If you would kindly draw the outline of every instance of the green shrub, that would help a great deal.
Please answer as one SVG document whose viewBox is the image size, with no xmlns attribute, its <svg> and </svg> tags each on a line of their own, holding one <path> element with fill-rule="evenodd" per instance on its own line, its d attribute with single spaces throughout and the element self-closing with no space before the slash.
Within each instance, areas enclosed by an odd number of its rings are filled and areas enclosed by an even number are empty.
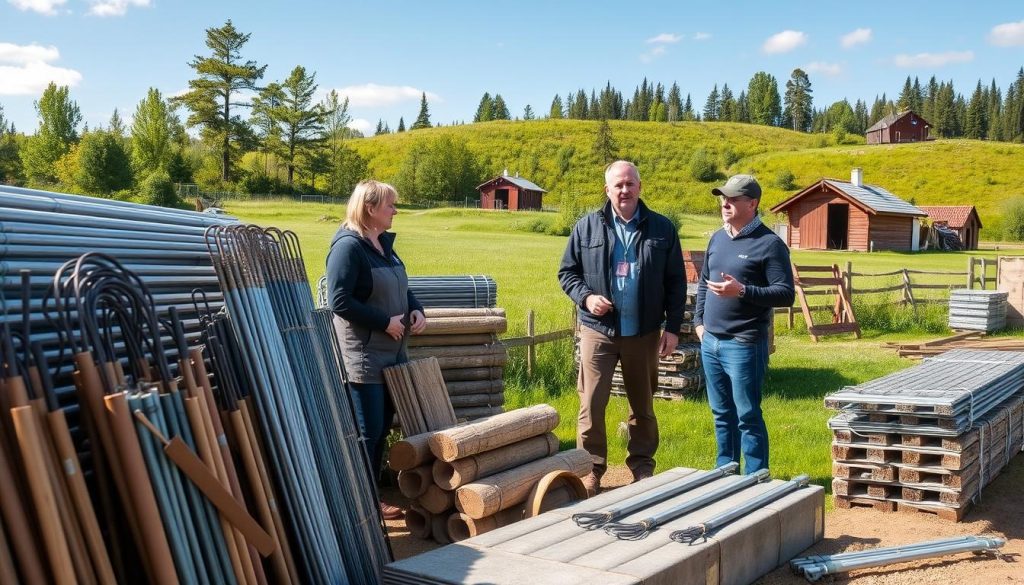
<svg viewBox="0 0 1024 585">
<path fill-rule="evenodd" d="M 177 195 L 172 181 L 168 172 L 164 170 L 156 170 L 148 176 L 140 183 L 138 193 L 136 197 L 137 202 L 145 204 L 167 207 L 179 208 L 183 205 Z"/>
<path fill-rule="evenodd" d="M 722 161 L 722 165 L 727 168 L 731 166 L 740 160 L 741 156 L 737 153 L 730 147 L 726 146 L 722 151 L 721 155 Z"/>
<path fill-rule="evenodd" d="M 1024 241 L 1024 197 L 1017 196 L 1007 201 L 1002 219 L 1002 238 L 1006 240 L 1017 241 Z"/>
<path fill-rule="evenodd" d="M 714 159 L 705 149 L 702 148 L 695 151 L 691 157 L 690 162 L 690 173 L 693 178 L 701 182 L 708 182 L 717 178 L 718 172 Z"/>
<path fill-rule="evenodd" d="M 782 169 L 775 175 L 775 185 L 782 190 L 788 191 L 796 189 L 795 175 L 788 169 Z"/>
<path fill-rule="evenodd" d="M 939 334 L 948 332 L 948 307 L 941 303 L 927 304 L 919 303 L 915 310 L 911 305 L 897 302 L 887 302 L 877 297 L 853 297 L 854 315 L 862 329 L 890 333 L 916 333 Z"/>
</svg>

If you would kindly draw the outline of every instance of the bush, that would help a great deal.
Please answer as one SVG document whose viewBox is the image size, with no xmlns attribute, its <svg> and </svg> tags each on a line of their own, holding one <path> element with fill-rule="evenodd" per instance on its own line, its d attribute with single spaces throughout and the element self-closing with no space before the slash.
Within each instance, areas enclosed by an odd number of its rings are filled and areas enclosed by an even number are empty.
<svg viewBox="0 0 1024 585">
<path fill-rule="evenodd" d="M 1001 234 L 1003 239 L 1013 241 L 1024 241 L 1024 197 L 1017 196 L 1007 201 L 1004 213 L 1002 217 Z"/>
<path fill-rule="evenodd" d="M 164 170 L 157 170 L 152 173 L 143 180 L 139 187 L 139 191 L 136 198 L 138 203 L 168 207 L 179 208 L 183 207 L 181 200 L 177 196 L 174 185 L 168 172 Z"/>
<path fill-rule="evenodd" d="M 730 167 L 741 159 L 740 155 L 734 151 L 731 147 L 725 147 L 721 154 L 723 167 Z"/>
<path fill-rule="evenodd" d="M 560 207 L 558 217 L 546 227 L 546 232 L 550 235 L 568 236 L 577 222 L 587 212 L 575 192 L 567 192 L 563 193 Z"/>
<path fill-rule="evenodd" d="M 787 191 L 795 189 L 797 186 L 795 182 L 795 175 L 788 169 L 783 169 L 778 172 L 775 177 L 775 185 L 779 188 Z"/>
<path fill-rule="evenodd" d="M 241 192 L 249 194 L 281 194 L 289 192 L 289 188 L 285 182 L 275 177 L 271 177 L 262 173 L 248 173 L 238 182 L 238 188 Z"/>
<path fill-rule="evenodd" d="M 862 330 L 870 330 L 889 333 L 916 333 L 939 334 L 948 332 L 948 307 L 943 304 L 918 304 L 916 311 L 908 304 L 904 305 L 897 302 L 883 302 L 877 297 L 863 300 L 855 297 L 853 302 L 856 319 Z"/>
<path fill-rule="evenodd" d="M 702 148 L 695 151 L 691 157 L 690 162 L 690 172 L 692 177 L 701 182 L 709 182 L 717 178 L 718 172 L 714 159 L 710 155 L 705 149 Z"/>
</svg>

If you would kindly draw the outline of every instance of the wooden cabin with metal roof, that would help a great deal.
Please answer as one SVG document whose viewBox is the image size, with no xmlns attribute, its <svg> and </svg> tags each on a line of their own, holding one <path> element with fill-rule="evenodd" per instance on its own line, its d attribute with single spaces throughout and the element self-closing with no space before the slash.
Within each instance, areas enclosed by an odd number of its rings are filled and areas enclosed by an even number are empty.
<svg viewBox="0 0 1024 585">
<path fill-rule="evenodd" d="M 786 233 L 786 244 L 795 249 L 826 249 L 871 251 L 875 250 L 918 251 L 920 244 L 920 219 L 928 214 L 879 186 L 864 184 L 862 169 L 854 168 L 849 182 L 824 178 L 770 209 L 774 213 L 787 213 L 789 223 Z"/>
<path fill-rule="evenodd" d="M 518 173 L 514 176 L 509 176 L 507 168 L 503 174 L 476 187 L 480 193 L 480 208 L 485 209 L 497 209 L 513 211 L 522 210 L 542 210 L 542 196 L 547 191 L 529 180 L 519 177 Z"/>
<path fill-rule="evenodd" d="M 930 124 L 910 109 L 902 112 L 886 116 L 867 129 L 865 133 L 866 143 L 870 145 L 874 144 L 919 142 L 933 139 L 930 135 Z"/>
<path fill-rule="evenodd" d="M 960 206 L 920 206 L 919 208 L 926 213 L 932 224 L 942 224 L 957 233 L 966 250 L 977 250 L 978 246 L 980 230 L 982 226 L 979 216 L 975 207 L 971 205 L 962 205 Z"/>
</svg>

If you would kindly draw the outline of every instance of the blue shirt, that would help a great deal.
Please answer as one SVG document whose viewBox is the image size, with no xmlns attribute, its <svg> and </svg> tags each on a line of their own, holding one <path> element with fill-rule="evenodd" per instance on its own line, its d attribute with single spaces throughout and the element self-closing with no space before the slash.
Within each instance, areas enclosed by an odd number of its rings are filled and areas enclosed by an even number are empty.
<svg viewBox="0 0 1024 585">
<path fill-rule="evenodd" d="M 639 209 L 629 221 L 623 221 L 618 215 L 614 215 L 615 244 L 613 249 L 611 271 L 613 303 L 619 318 L 619 335 L 624 336 L 633 336 L 639 332 L 639 276 L 638 243 Z M 624 270 L 619 269 L 622 265 Z"/>
</svg>

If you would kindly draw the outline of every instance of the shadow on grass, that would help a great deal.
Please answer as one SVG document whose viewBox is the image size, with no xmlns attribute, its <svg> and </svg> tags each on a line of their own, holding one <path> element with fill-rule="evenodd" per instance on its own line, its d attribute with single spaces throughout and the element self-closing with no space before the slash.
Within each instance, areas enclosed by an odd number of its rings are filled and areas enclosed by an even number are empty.
<svg viewBox="0 0 1024 585">
<path fill-rule="evenodd" d="M 855 384 L 856 380 L 844 375 L 836 369 L 800 367 L 769 367 L 764 388 L 764 395 L 787 399 L 812 398 L 818 398 L 845 386 Z"/>
</svg>

